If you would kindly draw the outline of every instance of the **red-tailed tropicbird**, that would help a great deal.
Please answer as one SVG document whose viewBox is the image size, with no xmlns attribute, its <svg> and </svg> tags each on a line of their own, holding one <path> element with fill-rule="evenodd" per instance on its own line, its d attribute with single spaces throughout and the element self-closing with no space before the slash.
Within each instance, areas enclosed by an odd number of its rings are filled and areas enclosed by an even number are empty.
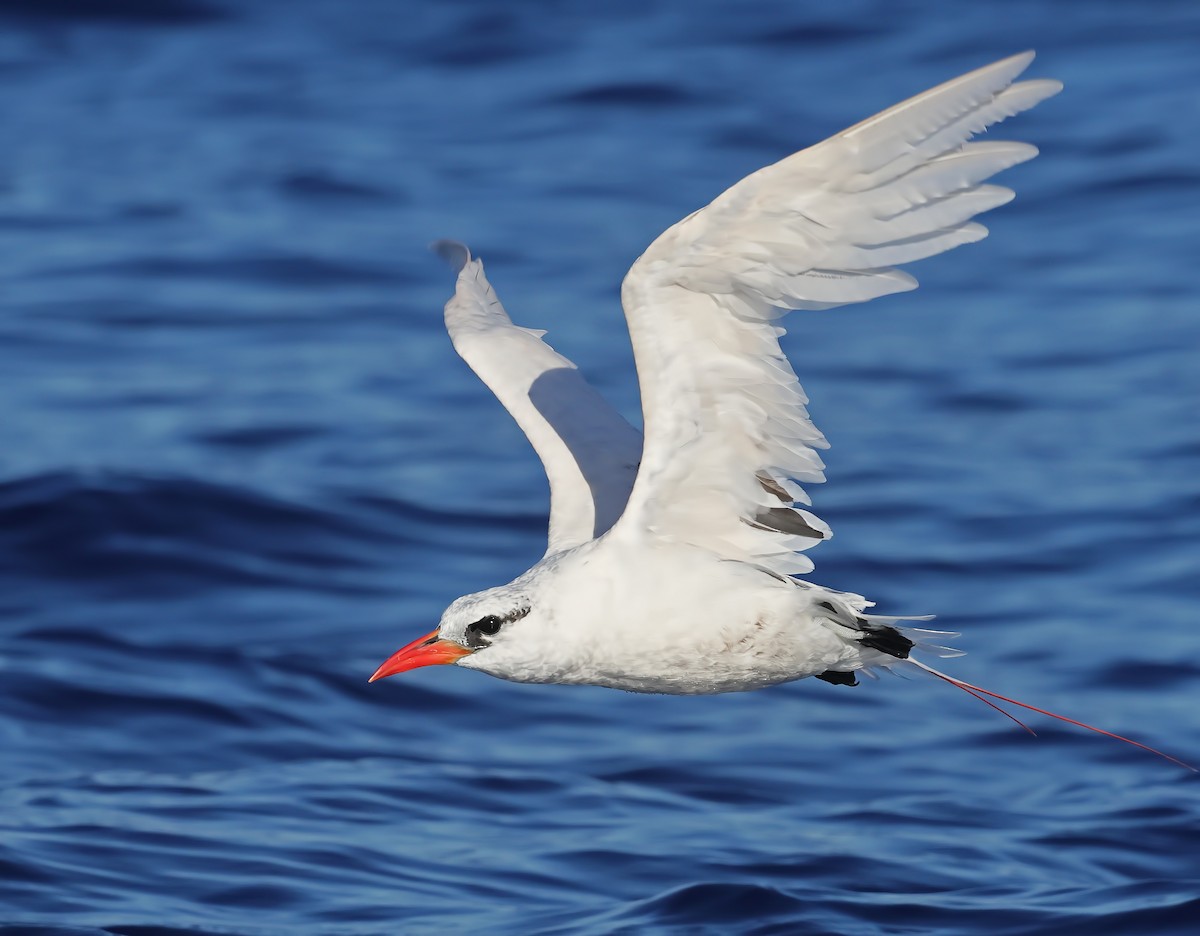
<svg viewBox="0 0 1200 936">
<path fill-rule="evenodd" d="M 451 663 L 519 682 L 588 684 L 649 693 L 702 694 L 755 689 L 812 676 L 836 684 L 856 685 L 859 670 L 916 666 L 974 695 L 1019 705 L 1137 745 L 1147 746 L 980 688 L 931 668 L 912 651 L 958 655 L 928 642 L 936 632 L 901 625 L 908 619 L 866 613 L 872 602 L 798 579 L 814 567 L 803 551 L 831 536 L 829 526 L 800 505 L 811 504 L 800 484 L 822 482 L 825 439 L 807 415 L 805 394 L 779 344 L 782 317 L 789 311 L 827 309 L 916 288 L 916 279 L 895 267 L 983 239 L 988 232 L 973 216 L 1007 203 L 1014 193 L 984 180 L 1037 154 L 1035 146 L 1018 142 L 968 142 L 973 135 L 1060 92 L 1057 80 L 1015 80 L 1035 57 L 1028 51 L 955 78 L 746 177 L 657 238 L 624 277 L 621 295 L 639 373 L 645 438 L 590 388 L 573 363 L 542 341 L 543 332 L 513 325 L 484 275 L 482 264 L 460 245 L 443 243 L 440 249 L 459 266 L 456 292 L 444 311 L 453 346 L 519 423 L 543 462 L 551 488 L 548 548 L 542 560 L 512 582 L 454 600 L 435 631 L 401 648 L 377 669 L 371 681 L 418 667 Z"/>
</svg>

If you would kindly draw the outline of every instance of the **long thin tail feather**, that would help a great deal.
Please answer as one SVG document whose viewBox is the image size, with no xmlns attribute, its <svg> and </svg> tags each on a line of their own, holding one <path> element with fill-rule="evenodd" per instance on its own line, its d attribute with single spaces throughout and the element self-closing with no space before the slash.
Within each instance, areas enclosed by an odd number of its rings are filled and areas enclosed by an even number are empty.
<svg viewBox="0 0 1200 936">
<path fill-rule="evenodd" d="M 1183 761 L 1143 743 L 1071 718 L 1008 697 L 945 674 L 910 656 L 908 661 L 925 671 L 959 688 L 998 711 L 1017 723 L 1032 735 L 1036 734 L 1031 728 L 987 698 L 996 699 L 1091 731 L 1137 747 L 1196 773 L 1200 773 L 1197 768 Z"/>
</svg>

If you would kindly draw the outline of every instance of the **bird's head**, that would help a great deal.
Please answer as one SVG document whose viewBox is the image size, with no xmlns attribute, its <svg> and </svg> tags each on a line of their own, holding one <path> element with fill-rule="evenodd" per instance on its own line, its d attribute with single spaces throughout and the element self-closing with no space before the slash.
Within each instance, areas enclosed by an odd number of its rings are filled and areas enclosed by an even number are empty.
<svg viewBox="0 0 1200 936">
<path fill-rule="evenodd" d="M 458 664 L 506 678 L 521 678 L 516 671 L 524 666 L 544 624 L 527 592 L 511 584 L 458 598 L 443 614 L 438 628 L 401 648 L 385 661 L 371 677 L 371 682 L 419 667 L 441 664 Z"/>
</svg>

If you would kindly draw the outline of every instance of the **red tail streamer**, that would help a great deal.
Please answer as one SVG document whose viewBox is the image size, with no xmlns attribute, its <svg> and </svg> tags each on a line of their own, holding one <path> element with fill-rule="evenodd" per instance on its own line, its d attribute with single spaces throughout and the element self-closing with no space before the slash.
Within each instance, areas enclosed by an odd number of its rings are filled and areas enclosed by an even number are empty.
<svg viewBox="0 0 1200 936">
<path fill-rule="evenodd" d="M 1013 715 L 998 706 L 985 697 L 990 697 L 1091 731 L 1137 747 L 1196 773 L 1200 773 L 1197 768 L 1172 756 L 1140 742 L 1071 718 L 1008 697 L 945 674 L 909 656 L 909 661 L 929 673 L 959 688 L 1000 712 L 1021 726 L 1032 735 L 1036 733 Z"/>
</svg>

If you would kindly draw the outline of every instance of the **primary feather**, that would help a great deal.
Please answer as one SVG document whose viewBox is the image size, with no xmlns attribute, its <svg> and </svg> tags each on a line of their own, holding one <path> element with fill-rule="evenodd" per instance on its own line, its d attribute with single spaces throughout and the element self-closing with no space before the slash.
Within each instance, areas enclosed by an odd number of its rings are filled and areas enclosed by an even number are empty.
<svg viewBox="0 0 1200 936">
<path fill-rule="evenodd" d="M 1026 52 L 952 80 L 743 179 L 703 208 L 664 232 L 633 265 L 623 283 L 622 296 L 638 369 L 645 426 L 643 460 L 627 506 L 613 533 L 656 537 L 699 546 L 725 558 L 751 562 L 781 574 L 810 572 L 813 563 L 800 553 L 831 534 L 827 526 L 794 503 L 809 503 L 801 490 L 786 482 L 816 483 L 825 480 L 819 450 L 828 445 L 809 417 L 806 396 L 778 342 L 784 330 L 775 323 L 788 310 L 830 308 L 916 287 L 915 279 L 892 265 L 920 259 L 984 237 L 987 229 L 969 219 L 1012 198 L 1010 190 L 981 183 L 992 175 L 1036 155 L 1036 148 L 1023 143 L 966 143 L 973 134 L 1058 92 L 1062 85 L 1052 81 L 1011 82 L 1034 58 Z"/>
</svg>

